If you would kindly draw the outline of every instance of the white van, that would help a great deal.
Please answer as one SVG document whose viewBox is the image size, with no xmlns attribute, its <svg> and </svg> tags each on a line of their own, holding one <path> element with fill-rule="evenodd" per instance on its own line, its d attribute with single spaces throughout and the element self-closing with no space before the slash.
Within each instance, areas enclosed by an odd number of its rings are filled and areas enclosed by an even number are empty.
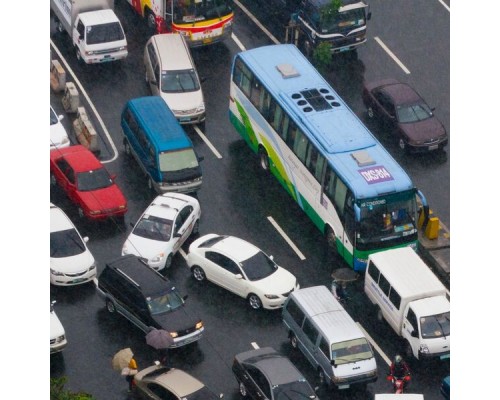
<svg viewBox="0 0 500 400">
<path fill-rule="evenodd" d="M 204 131 L 205 113 L 205 104 L 200 82 L 190 51 L 183 36 L 175 33 L 154 35 L 147 42 L 144 52 L 144 61 L 146 72 L 146 80 L 151 90 L 152 94 L 162 97 L 174 114 L 180 124 L 200 124 Z"/>
<path fill-rule="evenodd" d="M 404 247 L 374 253 L 369 256 L 365 274 L 364 291 L 373 304 L 377 306 L 379 320 L 385 319 L 398 335 L 404 339 L 404 351 L 407 356 L 413 356 L 418 359 L 429 358 L 450 358 L 450 304 L 446 288 L 411 247 Z"/>
<path fill-rule="evenodd" d="M 320 382 L 329 386 L 333 385 L 340 389 L 346 389 L 355 384 L 366 384 L 377 380 L 378 376 L 376 362 L 372 348 L 362 331 L 337 300 L 326 286 L 316 286 L 292 291 L 283 306 L 282 317 L 292 348 L 299 348 L 317 372 Z"/>
</svg>

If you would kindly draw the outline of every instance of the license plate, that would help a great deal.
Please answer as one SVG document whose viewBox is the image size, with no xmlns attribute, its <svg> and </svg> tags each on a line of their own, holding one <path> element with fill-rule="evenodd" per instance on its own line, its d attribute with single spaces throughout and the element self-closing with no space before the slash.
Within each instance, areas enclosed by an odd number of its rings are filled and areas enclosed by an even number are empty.
<svg viewBox="0 0 500 400">
<path fill-rule="evenodd" d="M 433 145 L 429 146 L 429 151 L 437 150 L 439 146 L 437 145 Z"/>
<path fill-rule="evenodd" d="M 86 280 L 86 278 L 79 278 L 74 280 L 73 279 L 73 283 L 78 283 L 82 282 Z"/>
<path fill-rule="evenodd" d="M 102 62 L 106 62 L 113 61 L 113 57 L 112 59 L 111 56 L 108 55 L 104 57 L 101 61 Z"/>
<path fill-rule="evenodd" d="M 205 38 L 204 40 L 203 38 L 203 43 L 206 44 L 208 44 L 212 42 L 214 40 L 211 38 Z"/>
<path fill-rule="evenodd" d="M 338 389 L 347 389 L 351 386 L 349 385 L 340 385 L 339 384 Z"/>
<path fill-rule="evenodd" d="M 339 51 L 340 52 L 344 52 L 349 50 L 351 48 L 347 47 L 342 47 L 344 48 L 340 48 Z"/>
<path fill-rule="evenodd" d="M 192 118 L 186 117 L 182 117 L 178 120 L 181 122 L 189 122 L 191 119 Z"/>
<path fill-rule="evenodd" d="M 450 358 L 450 354 L 445 354 L 447 355 L 442 355 L 440 356 L 440 360 L 448 359 Z"/>
</svg>

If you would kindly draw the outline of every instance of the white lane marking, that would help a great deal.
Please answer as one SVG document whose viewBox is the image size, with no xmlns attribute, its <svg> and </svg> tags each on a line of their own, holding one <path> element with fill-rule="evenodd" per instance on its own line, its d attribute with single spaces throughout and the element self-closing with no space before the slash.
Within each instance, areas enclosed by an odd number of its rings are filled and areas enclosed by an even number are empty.
<svg viewBox="0 0 500 400">
<path fill-rule="evenodd" d="M 366 331 L 359 322 L 356 322 L 356 323 L 363 332 L 370 342 L 387 364 L 388 365 L 390 366 L 391 365 L 391 361 L 389 358 L 376 343 Z"/>
<path fill-rule="evenodd" d="M 439 1 L 450 13 L 450 9 L 449 7 L 446 3 L 445 4 L 443 0 L 439 0 Z"/>
<path fill-rule="evenodd" d="M 251 344 L 254 349 L 259 349 L 260 348 L 256 342 L 252 342 Z"/>
<path fill-rule="evenodd" d="M 116 147 L 105 125 L 100 116 L 83 87 L 70 67 L 67 63 L 62 55 L 51 39 L 50 41 L 52 46 L 63 63 L 66 69 L 72 76 L 79 89 L 84 96 L 101 126 L 110 143 L 114 153 L 114 156 L 109 160 L 101 160 L 101 163 L 105 164 L 114 161 L 118 156 L 118 152 Z"/>
<path fill-rule="evenodd" d="M 249 12 L 247 8 L 242 5 L 238 0 L 233 0 L 233 1 L 237 6 L 241 8 L 241 9 L 258 27 L 276 44 L 281 44 L 254 16 Z"/>
<path fill-rule="evenodd" d="M 274 220 L 271 216 L 266 217 L 269 221 L 282 236 L 285 240 L 296 253 L 301 260 L 305 260 L 306 258 L 302 253 L 286 234 L 282 229 Z"/>
<path fill-rule="evenodd" d="M 235 42 L 241 50 L 242 51 L 246 51 L 246 49 L 239 39 L 238 39 L 234 33 L 233 34 L 232 32 L 231 37 Z"/>
<path fill-rule="evenodd" d="M 382 41 L 379 37 L 374 37 L 374 38 L 379 44 L 388 54 L 403 70 L 406 74 L 410 74 L 410 72 L 405 66 L 392 52 Z"/>
<path fill-rule="evenodd" d="M 202 139 L 212 151 L 216 156 L 217 158 L 221 159 L 222 157 L 218 151 L 216 149 L 211 143 L 198 126 L 194 125 L 194 128 L 195 130 Z"/>
</svg>

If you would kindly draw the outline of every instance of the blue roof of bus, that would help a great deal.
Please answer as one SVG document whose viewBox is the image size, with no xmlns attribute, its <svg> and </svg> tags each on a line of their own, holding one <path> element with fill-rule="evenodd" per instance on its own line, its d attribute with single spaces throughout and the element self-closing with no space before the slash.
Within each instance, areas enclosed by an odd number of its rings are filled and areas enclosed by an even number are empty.
<svg viewBox="0 0 500 400">
<path fill-rule="evenodd" d="M 274 98 L 280 98 L 281 104 L 302 128 L 314 133 L 314 138 L 308 137 L 329 157 L 329 161 L 344 178 L 345 182 L 359 198 L 368 197 L 414 188 L 408 175 L 371 133 L 361 121 L 299 50 L 293 44 L 280 44 L 261 47 L 239 53 L 240 56 L 272 94 Z M 313 105 L 306 100 L 304 105 L 297 104 L 306 98 L 305 91 L 317 89 L 315 94 L 321 105 L 329 108 L 316 111 Z M 371 160 L 370 164 L 359 165 L 354 156 L 359 150 Z M 285 66 L 282 70 L 290 76 L 284 77 L 277 67 L 279 65 Z M 308 112 L 303 111 L 308 107 L 312 110 Z"/>
<path fill-rule="evenodd" d="M 136 117 L 142 121 L 143 125 L 146 125 L 149 129 L 151 139 L 157 147 L 158 151 L 169 151 L 193 146 L 191 141 L 164 100 L 158 96 L 148 96 L 129 100 L 128 106 L 135 111 Z"/>
</svg>

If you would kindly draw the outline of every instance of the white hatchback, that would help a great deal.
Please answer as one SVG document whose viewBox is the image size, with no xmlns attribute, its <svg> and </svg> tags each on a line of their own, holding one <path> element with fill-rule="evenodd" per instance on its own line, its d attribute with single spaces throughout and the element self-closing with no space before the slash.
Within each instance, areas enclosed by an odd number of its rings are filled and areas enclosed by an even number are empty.
<svg viewBox="0 0 500 400">
<path fill-rule="evenodd" d="M 273 257 L 267 255 L 254 245 L 236 237 L 213 234 L 208 234 L 196 240 L 190 245 L 187 263 L 191 270 L 194 278 L 199 281 L 208 280 L 248 300 L 250 306 L 254 309 L 277 309 L 282 307 L 289 294 L 300 287 L 295 276 L 285 269 L 279 266 L 273 261 Z"/>
<path fill-rule="evenodd" d="M 69 286 L 86 283 L 92 281 L 96 276 L 96 266 L 94 258 L 87 246 L 88 237 L 83 238 L 67 215 L 59 208 L 51 203 L 50 210 L 50 283 L 59 286 Z"/>
<path fill-rule="evenodd" d="M 143 259 L 149 266 L 158 271 L 170 267 L 175 254 L 190 235 L 198 233 L 201 210 L 198 200 L 191 196 L 179 193 L 166 193 L 156 197 L 137 221 L 122 248 L 122 255 L 133 254 Z"/>
<path fill-rule="evenodd" d="M 62 115 L 57 115 L 51 105 L 50 107 L 50 149 L 58 148 L 62 148 L 70 146 L 70 141 L 66 130 L 60 121 L 65 117 Z"/>
</svg>

